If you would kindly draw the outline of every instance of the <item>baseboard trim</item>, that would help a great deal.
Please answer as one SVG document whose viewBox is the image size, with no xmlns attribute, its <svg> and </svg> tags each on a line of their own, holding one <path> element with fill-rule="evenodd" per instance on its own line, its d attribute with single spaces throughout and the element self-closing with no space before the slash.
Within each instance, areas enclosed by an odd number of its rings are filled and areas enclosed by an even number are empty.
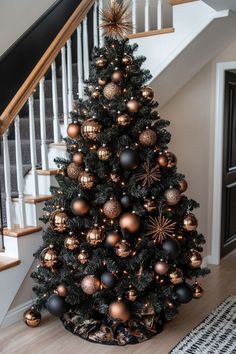
<svg viewBox="0 0 236 354">
<path fill-rule="evenodd" d="M 20 320 L 22 320 L 24 312 L 32 306 L 33 302 L 33 300 L 30 300 L 10 310 L 7 314 L 2 323 L 1 328 L 7 327 L 15 323 Z"/>
</svg>

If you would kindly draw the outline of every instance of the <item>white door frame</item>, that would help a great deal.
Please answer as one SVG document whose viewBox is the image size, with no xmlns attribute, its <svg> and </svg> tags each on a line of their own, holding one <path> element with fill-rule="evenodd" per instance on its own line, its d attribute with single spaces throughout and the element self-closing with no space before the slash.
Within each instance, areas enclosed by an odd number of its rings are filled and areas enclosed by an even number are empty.
<svg viewBox="0 0 236 354">
<path fill-rule="evenodd" d="M 214 153 L 214 163 L 213 186 L 213 201 L 212 224 L 212 240 L 211 251 L 210 264 L 220 264 L 221 233 L 222 190 L 223 157 L 223 131 L 224 109 L 224 101 L 225 79 L 225 70 L 231 70 L 236 69 L 236 61 L 232 61 L 230 62 L 224 62 L 216 64 L 216 94 L 215 117 L 215 130 Z"/>
</svg>

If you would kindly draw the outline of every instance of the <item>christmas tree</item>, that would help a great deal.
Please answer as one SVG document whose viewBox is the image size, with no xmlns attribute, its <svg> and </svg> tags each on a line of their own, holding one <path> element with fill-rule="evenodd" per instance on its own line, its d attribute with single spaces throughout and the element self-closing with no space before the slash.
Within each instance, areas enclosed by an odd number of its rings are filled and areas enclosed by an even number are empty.
<svg viewBox="0 0 236 354">
<path fill-rule="evenodd" d="M 79 101 L 71 115 L 66 141 L 69 160 L 56 159 L 59 168 L 57 179 L 59 187 L 51 187 L 52 199 L 45 204 L 43 221 L 49 225 L 44 232 L 42 245 L 36 254 L 41 263 L 32 275 L 37 284 L 33 289 L 37 295 L 34 307 L 25 313 L 25 320 L 28 325 L 37 325 L 40 321 L 40 311 L 45 307 L 53 314 L 59 316 L 68 330 L 93 342 L 122 345 L 141 342 L 161 331 L 164 323 L 174 318 L 180 305 L 201 296 L 203 291 L 196 279 L 209 271 L 201 268 L 202 259 L 201 254 L 204 236 L 197 232 L 197 220 L 192 212 L 199 204 L 183 195 L 188 186 L 183 174 L 177 173 L 177 157 L 167 149 L 171 134 L 166 129 L 170 122 L 160 118 L 152 89 L 144 84 L 151 79 L 150 72 L 141 68 L 145 58 L 133 56 L 138 45 L 130 45 L 126 38 L 117 38 L 130 28 L 124 6 L 113 2 L 112 11 L 103 13 L 103 27 L 107 34 L 104 47 L 94 50 L 90 79 L 85 90 L 87 99 Z"/>
</svg>

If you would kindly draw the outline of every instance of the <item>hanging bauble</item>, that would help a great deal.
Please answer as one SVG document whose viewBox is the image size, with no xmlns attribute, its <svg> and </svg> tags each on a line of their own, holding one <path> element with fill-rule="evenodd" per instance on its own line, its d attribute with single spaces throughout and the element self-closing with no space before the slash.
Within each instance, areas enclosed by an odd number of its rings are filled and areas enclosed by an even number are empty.
<svg viewBox="0 0 236 354">
<path fill-rule="evenodd" d="M 106 244 L 107 245 L 111 247 L 115 247 L 115 246 L 121 239 L 121 238 L 120 234 L 116 231 L 111 231 L 107 234 L 105 242 Z"/>
<path fill-rule="evenodd" d="M 134 233 L 138 231 L 140 226 L 140 218 L 137 214 L 130 212 L 129 212 L 122 214 L 122 216 L 120 218 L 120 226 L 121 228 L 126 230 L 130 233 Z"/>
<path fill-rule="evenodd" d="M 92 91 L 91 94 L 91 98 L 96 99 L 98 99 L 99 98 L 101 94 L 99 90 L 97 89 L 96 89 Z"/>
<path fill-rule="evenodd" d="M 182 283 L 175 286 L 173 291 L 177 301 L 181 303 L 187 303 L 192 300 L 193 294 L 193 293 L 192 289 L 190 285 L 186 283 Z"/>
<path fill-rule="evenodd" d="M 109 272 L 104 272 L 101 276 L 101 282 L 104 288 L 109 288 L 109 289 L 113 288 L 116 284 L 117 280 L 117 278 L 113 273 Z"/>
<path fill-rule="evenodd" d="M 155 131 L 149 128 L 146 128 L 139 136 L 139 141 L 143 146 L 150 147 L 156 144 L 157 140 L 157 135 Z"/>
<path fill-rule="evenodd" d="M 66 285 L 61 284 L 56 288 L 55 292 L 56 294 L 62 297 L 66 297 L 68 295 L 68 291 L 66 287 L 64 286 Z"/>
<path fill-rule="evenodd" d="M 85 264 L 87 263 L 89 259 L 89 255 L 88 252 L 87 252 L 84 250 L 83 250 L 78 254 L 77 258 L 80 263 L 84 265 Z"/>
<path fill-rule="evenodd" d="M 168 162 L 167 166 L 168 168 L 175 167 L 177 164 L 177 158 L 174 153 L 170 152 L 167 152 L 166 155 L 168 159 Z"/>
<path fill-rule="evenodd" d="M 151 213 L 155 211 L 156 211 L 157 207 L 155 199 L 151 198 L 148 198 L 144 200 L 144 207 L 147 212 Z"/>
<path fill-rule="evenodd" d="M 105 161 L 109 160 L 109 159 L 111 155 L 111 153 L 108 148 L 104 145 L 100 147 L 97 151 L 98 158 L 103 161 Z"/>
<path fill-rule="evenodd" d="M 132 99 L 128 101 L 126 105 L 129 112 L 132 113 L 137 113 L 139 111 L 140 105 L 139 101 L 136 101 L 138 100 L 132 98 Z"/>
<path fill-rule="evenodd" d="M 125 258 L 131 255 L 132 252 L 131 247 L 125 240 L 120 241 L 122 242 L 117 242 L 115 246 L 115 251 L 118 256 L 122 258 Z"/>
<path fill-rule="evenodd" d="M 87 275 L 89 276 L 85 276 L 81 282 L 81 287 L 84 293 L 88 295 L 92 295 L 100 289 L 100 282 L 98 278 L 96 276 L 92 275 Z"/>
<path fill-rule="evenodd" d="M 129 170 L 135 169 L 138 167 L 140 160 L 138 152 L 132 149 L 127 148 L 121 152 L 120 157 L 120 163 L 123 168 Z"/>
<path fill-rule="evenodd" d="M 200 253 L 201 252 L 199 252 L 195 250 L 191 250 L 188 255 L 189 263 L 192 269 L 193 268 L 199 268 L 201 266 L 202 262 L 202 257 Z"/>
<path fill-rule="evenodd" d="M 89 244 L 93 246 L 97 246 L 101 244 L 104 240 L 105 236 L 104 235 L 104 230 L 100 227 L 95 227 L 90 229 L 89 229 L 86 236 L 86 240 Z"/>
<path fill-rule="evenodd" d="M 83 170 L 81 166 L 76 163 L 72 162 L 67 166 L 67 174 L 69 178 L 76 180 L 78 179 L 80 174 Z"/>
<path fill-rule="evenodd" d="M 82 165 L 83 164 L 84 154 L 81 152 L 76 152 L 73 156 L 73 162 L 79 165 Z"/>
<path fill-rule="evenodd" d="M 106 217 L 110 218 L 108 219 L 113 219 L 119 216 L 121 212 L 121 206 L 119 202 L 115 200 L 111 199 L 105 203 L 103 207 L 103 211 Z"/>
<path fill-rule="evenodd" d="M 111 174 L 110 172 L 110 178 L 112 182 L 117 183 L 120 181 L 120 177 L 116 172 L 112 172 Z"/>
<path fill-rule="evenodd" d="M 136 300 L 138 296 L 138 294 L 136 290 L 137 289 L 135 289 L 131 287 L 125 292 L 125 296 L 128 301 L 132 301 L 132 302 Z"/>
<path fill-rule="evenodd" d="M 79 246 L 80 245 L 80 241 L 78 239 L 75 235 L 71 235 L 67 237 L 66 237 L 64 241 L 64 246 L 67 250 L 72 251 L 76 250 Z"/>
<path fill-rule="evenodd" d="M 178 257 L 180 253 L 181 249 L 179 243 L 174 239 L 171 238 L 164 240 L 162 244 L 162 248 L 166 253 L 169 258 L 174 259 Z"/>
<path fill-rule="evenodd" d="M 46 307 L 49 312 L 53 315 L 56 316 L 61 317 L 69 310 L 69 306 L 66 302 L 64 298 L 58 295 L 54 294 L 48 298 L 48 299 L 46 303 Z"/>
<path fill-rule="evenodd" d="M 188 231 L 196 231 L 198 225 L 198 221 L 195 216 L 195 215 L 191 213 L 187 213 L 189 214 L 186 214 L 183 220 L 183 228 Z"/>
<path fill-rule="evenodd" d="M 99 134 L 101 130 L 101 126 L 98 122 L 91 118 L 90 118 L 86 120 L 85 120 L 82 125 L 81 128 L 81 133 L 82 135 L 85 139 L 94 140 L 96 139 L 98 134 Z"/>
<path fill-rule="evenodd" d="M 124 113 L 119 115 L 118 114 L 117 120 L 117 124 L 121 126 L 126 126 L 130 124 L 132 119 L 131 118 L 128 114 Z"/>
<path fill-rule="evenodd" d="M 105 86 L 107 82 L 107 80 L 106 79 L 98 78 L 98 84 L 101 86 Z"/>
<path fill-rule="evenodd" d="M 80 124 L 76 123 L 70 123 L 67 128 L 67 135 L 72 139 L 78 139 L 80 137 L 80 133 L 81 129 Z"/>
<path fill-rule="evenodd" d="M 164 196 L 166 200 L 167 205 L 173 206 L 177 204 L 180 201 L 181 195 L 179 190 L 175 188 L 169 188 L 165 191 Z"/>
<path fill-rule="evenodd" d="M 34 309 L 30 309 L 26 311 L 25 311 L 23 316 L 25 324 L 30 327 L 38 327 L 41 322 L 41 314 L 35 310 Z"/>
<path fill-rule="evenodd" d="M 107 59 L 105 58 L 101 55 L 100 57 L 96 59 L 96 64 L 97 68 L 102 68 L 106 67 L 107 63 Z"/>
<path fill-rule="evenodd" d="M 109 315 L 114 319 L 118 321 L 125 322 L 129 320 L 130 316 L 129 310 L 126 304 L 122 301 L 118 300 L 113 302 L 109 305 Z"/>
<path fill-rule="evenodd" d="M 203 293 L 204 292 L 202 287 L 199 285 L 197 281 L 196 281 L 194 285 L 193 283 L 192 289 L 193 293 L 193 297 L 194 299 L 198 299 L 202 297 Z"/>
<path fill-rule="evenodd" d="M 103 92 L 104 95 L 106 99 L 111 100 L 116 96 L 120 96 L 122 93 L 122 89 L 116 84 L 112 82 L 110 82 L 104 87 Z"/>
<path fill-rule="evenodd" d="M 67 229 L 67 223 L 69 218 L 65 212 L 60 210 L 57 210 L 53 212 L 52 213 L 49 220 L 50 224 L 54 231 L 56 231 L 62 233 L 66 231 Z"/>
<path fill-rule="evenodd" d="M 121 205 L 125 208 L 126 208 L 126 209 L 131 207 L 132 205 L 132 200 L 129 195 L 124 194 L 121 198 L 120 201 Z"/>
<path fill-rule="evenodd" d="M 163 261 L 159 261 L 155 263 L 153 268 L 155 272 L 156 273 L 160 275 L 163 275 L 167 273 L 169 269 L 169 267 L 168 263 L 167 263 Z"/>
<path fill-rule="evenodd" d="M 58 256 L 56 251 L 53 246 L 54 245 L 50 245 L 50 246 L 44 249 L 43 250 L 40 255 L 40 257 L 41 265 L 45 268 L 49 269 L 53 269 L 56 268 L 58 259 Z"/>
<path fill-rule="evenodd" d="M 186 180 L 185 179 L 181 179 L 179 182 L 179 189 L 180 193 L 184 193 L 187 189 L 188 188 L 188 184 Z"/>
<path fill-rule="evenodd" d="M 114 83 L 119 83 L 121 82 L 123 78 L 123 74 L 122 71 L 118 70 L 115 70 L 113 73 L 111 78 Z"/>
<path fill-rule="evenodd" d="M 175 285 L 182 283 L 184 279 L 183 278 L 183 274 L 182 270 L 177 268 L 177 269 L 174 270 L 170 272 L 170 275 L 169 273 L 171 283 Z"/>
<path fill-rule="evenodd" d="M 157 158 L 157 163 L 162 167 L 167 167 L 168 163 L 168 159 L 167 155 L 162 153 L 163 154 L 159 154 L 159 156 Z"/>
<path fill-rule="evenodd" d="M 152 101 L 154 97 L 154 93 L 152 88 L 151 87 L 147 87 L 147 86 L 141 89 L 141 94 L 144 99 L 148 101 Z"/>
<path fill-rule="evenodd" d="M 133 62 L 133 58 L 129 55 L 125 53 L 122 59 L 122 64 L 126 66 L 131 65 Z"/>
<path fill-rule="evenodd" d="M 79 197 L 77 197 L 73 199 L 71 203 L 71 209 L 74 215 L 81 216 L 83 216 L 87 214 L 89 210 L 89 205 L 86 199 Z"/>
<path fill-rule="evenodd" d="M 82 187 L 82 188 L 86 189 L 90 189 L 93 188 L 95 182 L 95 178 L 92 174 L 87 171 L 82 171 L 79 178 L 79 181 Z"/>
</svg>

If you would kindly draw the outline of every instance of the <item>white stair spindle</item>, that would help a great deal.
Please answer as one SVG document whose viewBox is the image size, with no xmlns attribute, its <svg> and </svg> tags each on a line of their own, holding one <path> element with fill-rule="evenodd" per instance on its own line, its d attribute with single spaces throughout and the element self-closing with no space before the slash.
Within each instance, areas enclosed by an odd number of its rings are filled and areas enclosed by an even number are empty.
<svg viewBox="0 0 236 354">
<path fill-rule="evenodd" d="M 103 47 L 104 43 L 104 36 L 103 31 L 101 27 L 99 27 L 99 46 L 100 48 Z M 101 14 L 100 16 L 102 9 L 103 11 L 103 0 L 99 0 L 99 26 L 100 26 L 102 21 L 101 20 Z"/>
<path fill-rule="evenodd" d="M 158 30 L 163 28 L 163 16 L 162 9 L 163 1 L 161 0 L 157 0 L 157 28 Z"/>
<path fill-rule="evenodd" d="M 66 57 L 66 50 L 64 46 L 61 50 L 61 54 L 62 70 L 62 89 L 63 105 L 63 109 L 64 127 L 64 134 L 62 135 L 66 136 L 67 129 L 68 123 L 68 114 L 69 116 L 68 107 L 67 86 L 67 76 Z"/>
<path fill-rule="evenodd" d="M 81 29 L 81 24 L 80 24 L 77 29 L 77 64 L 78 82 L 78 97 L 82 99 L 84 96 L 83 76 L 83 61 L 82 48 Z"/>
<path fill-rule="evenodd" d="M 36 167 L 37 162 L 35 136 L 35 128 L 34 109 L 34 99 L 32 95 L 29 98 L 28 102 L 29 106 L 29 119 L 30 139 L 30 148 L 31 160 L 31 164 L 32 184 L 33 182 L 32 189 L 32 194 L 33 196 L 37 196 L 39 192 L 38 183 L 38 179 Z"/>
<path fill-rule="evenodd" d="M 53 127 L 54 139 L 54 143 L 59 143 L 60 141 L 60 129 L 59 122 L 58 103 L 57 85 L 56 70 L 56 64 L 54 60 L 51 65 L 52 77 L 52 91 L 53 109 Z"/>
<path fill-rule="evenodd" d="M 72 54 L 71 43 L 71 39 L 70 39 L 68 40 L 67 41 L 67 67 L 68 89 L 68 107 L 70 113 L 73 109 L 73 82 L 72 65 Z"/>
<path fill-rule="evenodd" d="M 45 79 L 44 77 L 40 80 L 39 84 L 39 88 L 40 108 L 40 126 L 41 146 L 41 154 L 42 166 L 42 170 L 48 170 L 49 166 L 48 161 L 48 148 L 46 142 L 46 125 L 45 106 L 45 98 L 44 83 Z"/>
<path fill-rule="evenodd" d="M 145 32 L 148 32 L 150 28 L 150 0 L 145 0 Z"/>
<path fill-rule="evenodd" d="M 21 147 L 20 128 L 19 124 L 20 120 L 19 116 L 16 116 L 15 121 L 15 140 L 16 158 L 16 162 L 17 182 L 18 194 L 19 206 L 19 210 L 20 228 L 24 228 L 26 225 L 26 221 L 25 204 L 23 190 L 24 183 L 23 174 L 22 156 Z"/>
<path fill-rule="evenodd" d="M 11 174 L 9 154 L 8 137 L 8 131 L 6 131 L 3 135 L 3 148 L 4 168 L 4 180 L 5 184 L 6 204 L 6 208 L 7 228 L 9 228 L 9 229 L 13 228 L 12 206 L 11 191 Z"/>
<path fill-rule="evenodd" d="M 98 47 L 98 4 L 97 0 L 96 0 L 93 7 L 93 33 L 94 43 L 93 41 L 94 47 Z"/>
<path fill-rule="evenodd" d="M 137 15 L 137 0 L 132 0 L 132 27 L 133 33 L 136 33 L 137 29 L 136 17 Z"/>
<path fill-rule="evenodd" d="M 88 40 L 88 33 L 87 20 L 87 16 L 86 16 L 83 21 L 83 55 L 84 73 L 84 80 L 88 80 L 89 78 L 89 57 Z"/>
</svg>

